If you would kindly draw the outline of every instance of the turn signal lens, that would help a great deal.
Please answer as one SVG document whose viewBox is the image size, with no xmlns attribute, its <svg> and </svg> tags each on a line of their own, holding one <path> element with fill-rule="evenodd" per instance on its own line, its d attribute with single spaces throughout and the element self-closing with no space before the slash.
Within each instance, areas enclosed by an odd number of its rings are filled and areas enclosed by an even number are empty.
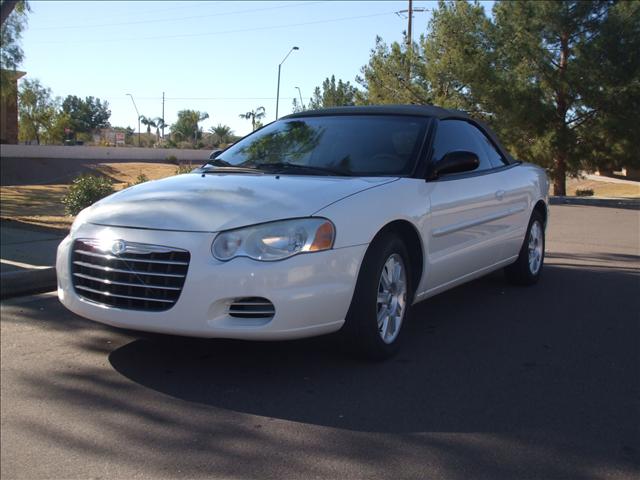
<svg viewBox="0 0 640 480">
<path fill-rule="evenodd" d="M 327 221 L 320 225 L 316 231 L 314 239 L 309 248 L 309 251 L 317 251 L 330 249 L 333 245 L 335 234 L 334 226 L 331 222 Z"/>
</svg>

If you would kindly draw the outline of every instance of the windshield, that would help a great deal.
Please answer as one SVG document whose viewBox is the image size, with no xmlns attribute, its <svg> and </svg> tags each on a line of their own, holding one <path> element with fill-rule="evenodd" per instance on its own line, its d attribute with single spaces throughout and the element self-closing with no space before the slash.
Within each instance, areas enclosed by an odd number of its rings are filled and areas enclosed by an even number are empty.
<svg viewBox="0 0 640 480">
<path fill-rule="evenodd" d="M 285 119 L 271 124 L 235 144 L 209 163 L 210 165 L 228 167 L 256 168 L 262 170 L 286 171 L 290 173 L 307 175 L 320 174 L 371 176 L 394 175 L 407 175 L 412 172 L 417 154 L 426 130 L 429 118 L 405 116 L 341 115 Z"/>
</svg>

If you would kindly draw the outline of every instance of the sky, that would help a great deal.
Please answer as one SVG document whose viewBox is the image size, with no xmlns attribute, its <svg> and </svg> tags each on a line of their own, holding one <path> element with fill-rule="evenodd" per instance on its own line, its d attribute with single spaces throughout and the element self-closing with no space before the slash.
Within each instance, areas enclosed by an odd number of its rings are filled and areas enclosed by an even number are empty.
<svg viewBox="0 0 640 480">
<path fill-rule="evenodd" d="M 162 95 L 165 91 L 165 119 L 168 124 L 175 122 L 178 110 L 189 109 L 207 112 L 210 117 L 201 124 L 205 131 L 218 123 L 229 125 L 237 135 L 245 135 L 251 131 L 251 122 L 238 115 L 262 106 L 266 109 L 265 124 L 275 119 L 278 65 L 294 45 L 298 47 L 282 64 L 280 90 L 279 117 L 292 112 L 292 98 L 298 98 L 298 86 L 306 105 L 315 87 L 332 74 L 353 84 L 362 66 L 367 63 L 377 34 L 387 42 L 400 41 L 407 26 L 407 17 L 395 13 L 408 7 L 407 1 L 172 1 L 56 1 L 30 0 L 29 24 L 21 42 L 26 57 L 20 68 L 31 79 L 37 78 L 57 96 L 92 96 L 108 101 L 112 114 L 109 122 L 115 126 L 129 126 L 137 130 L 137 115 L 129 93 L 134 97 L 140 115 L 159 118 L 162 113 Z M 426 9 L 414 14 L 414 39 L 424 32 L 436 2 L 414 0 L 414 9 Z M 488 13 L 492 2 L 483 2 Z"/>
</svg>

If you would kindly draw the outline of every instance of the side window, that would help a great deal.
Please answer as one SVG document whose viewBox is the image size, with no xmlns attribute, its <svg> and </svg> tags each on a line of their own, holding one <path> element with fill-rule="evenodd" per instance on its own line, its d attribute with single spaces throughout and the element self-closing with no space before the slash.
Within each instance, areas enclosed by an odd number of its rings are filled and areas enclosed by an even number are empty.
<svg viewBox="0 0 640 480">
<path fill-rule="evenodd" d="M 484 147 L 487 155 L 491 164 L 493 168 L 498 168 L 507 165 L 507 163 L 502 156 L 497 150 L 486 135 L 482 131 L 475 127 L 472 128 L 476 131 L 476 133 Z"/>
<path fill-rule="evenodd" d="M 439 122 L 434 145 L 434 153 L 433 160 L 436 162 L 443 158 L 445 154 L 454 151 L 469 151 L 475 153 L 478 157 L 480 161 L 480 166 L 474 171 L 488 170 L 494 168 L 488 156 L 484 141 L 479 136 L 480 132 L 473 126 L 467 122 L 460 120 L 444 120 Z"/>
</svg>

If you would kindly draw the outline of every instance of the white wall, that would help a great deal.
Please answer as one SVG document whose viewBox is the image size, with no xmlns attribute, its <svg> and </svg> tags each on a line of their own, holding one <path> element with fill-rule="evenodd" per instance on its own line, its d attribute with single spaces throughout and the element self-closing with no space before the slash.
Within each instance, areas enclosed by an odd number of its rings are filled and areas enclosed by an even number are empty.
<svg viewBox="0 0 640 480">
<path fill-rule="evenodd" d="M 0 145 L 0 157 L 17 158 L 78 159 L 104 161 L 122 160 L 129 161 L 164 161 L 170 156 L 175 156 L 178 161 L 206 161 L 211 151 L 205 150 L 151 148 L 117 147 L 71 146 L 18 145 Z"/>
</svg>

